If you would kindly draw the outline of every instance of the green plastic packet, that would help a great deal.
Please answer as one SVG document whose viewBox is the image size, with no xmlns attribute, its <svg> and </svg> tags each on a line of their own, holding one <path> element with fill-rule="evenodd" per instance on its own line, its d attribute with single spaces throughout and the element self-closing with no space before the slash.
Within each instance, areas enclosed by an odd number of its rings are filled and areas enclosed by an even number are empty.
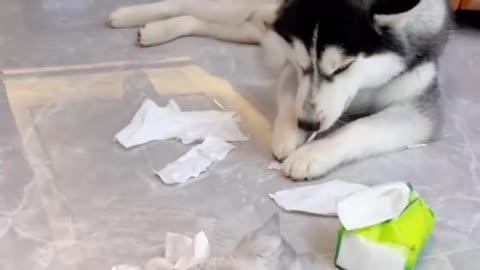
<svg viewBox="0 0 480 270">
<path fill-rule="evenodd" d="M 410 193 L 408 199 L 408 204 L 398 217 L 368 227 L 351 230 L 346 230 L 343 225 L 338 232 L 337 245 L 335 259 L 335 264 L 339 269 L 350 270 L 413 270 L 421 253 L 433 230 L 435 222 L 435 217 L 433 211 L 427 206 L 425 202 L 415 190 L 410 185 L 406 184 L 410 189 Z"/>
</svg>

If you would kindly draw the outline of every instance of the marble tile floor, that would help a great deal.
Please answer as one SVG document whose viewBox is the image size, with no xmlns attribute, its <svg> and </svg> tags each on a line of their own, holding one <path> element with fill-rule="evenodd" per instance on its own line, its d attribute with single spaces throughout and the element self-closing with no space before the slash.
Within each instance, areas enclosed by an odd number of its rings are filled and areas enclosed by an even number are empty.
<svg viewBox="0 0 480 270">
<path fill-rule="evenodd" d="M 198 38 L 184 38 L 159 47 L 140 48 L 135 45 L 135 29 L 113 30 L 104 25 L 108 14 L 117 5 L 143 2 L 132 0 L 0 0 L 0 270 L 7 270 L 103 270 L 120 263 L 140 264 L 163 251 L 165 231 L 193 234 L 203 229 L 211 240 L 212 254 L 227 254 L 245 233 L 255 228 L 278 209 L 265 194 L 297 185 L 266 168 L 269 161 L 270 122 L 275 110 L 271 78 L 261 64 L 259 48 Z M 445 123 L 442 139 L 429 146 L 371 159 L 341 168 L 321 181 L 339 179 L 372 185 L 394 181 L 410 181 L 426 199 L 437 215 L 437 226 L 418 266 L 417 270 L 480 270 L 480 79 L 480 32 L 466 29 L 452 31 L 451 40 L 441 62 L 441 78 Z M 252 136 L 250 142 L 237 144 L 238 148 L 225 160 L 217 164 L 198 181 L 181 188 L 165 187 L 152 173 L 191 148 L 174 142 L 157 142 L 126 151 L 112 141 L 113 135 L 127 124 L 142 101 L 147 96 L 164 105 L 173 96 L 186 109 L 217 109 L 213 97 L 230 109 L 239 111 L 243 120 L 243 129 Z M 281 213 L 281 229 L 288 241 L 300 252 L 312 252 L 324 261 L 325 269 L 334 269 L 331 263 L 335 248 L 338 219 Z"/>
</svg>

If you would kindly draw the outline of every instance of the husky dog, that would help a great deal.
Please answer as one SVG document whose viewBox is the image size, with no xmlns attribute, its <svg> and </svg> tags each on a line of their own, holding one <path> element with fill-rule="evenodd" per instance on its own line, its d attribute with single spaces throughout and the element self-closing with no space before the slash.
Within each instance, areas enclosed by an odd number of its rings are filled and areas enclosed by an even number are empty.
<svg viewBox="0 0 480 270">
<path fill-rule="evenodd" d="M 278 214 L 275 214 L 272 218 L 256 231 L 244 237 L 234 251 L 232 255 L 221 257 L 214 257 L 185 269 L 186 270 L 283 270 L 311 270 L 320 269 L 320 264 L 314 256 L 307 254 L 301 255 L 297 254 L 291 246 L 281 236 L 279 227 Z M 174 266 L 169 262 L 162 258 L 155 258 L 146 263 L 145 270 L 174 270 Z"/>
<path fill-rule="evenodd" d="M 282 169 L 285 175 L 297 181 L 322 176 L 341 164 L 370 156 L 403 149 L 409 146 L 431 140 L 438 131 L 440 121 L 438 104 L 437 61 L 447 40 L 450 23 L 450 10 L 447 0 L 166 0 L 158 3 L 119 8 L 110 15 L 112 27 L 128 27 L 144 25 L 139 31 L 139 43 L 146 46 L 163 43 L 182 36 L 194 35 L 214 38 L 234 42 L 259 44 L 263 47 L 267 65 L 278 74 L 277 88 L 278 112 L 274 122 L 273 153 L 279 160 L 283 160 Z M 363 115 L 355 120 L 335 129 L 343 115 Z M 318 132 L 326 135 L 312 142 L 306 142 L 309 132 Z"/>
</svg>

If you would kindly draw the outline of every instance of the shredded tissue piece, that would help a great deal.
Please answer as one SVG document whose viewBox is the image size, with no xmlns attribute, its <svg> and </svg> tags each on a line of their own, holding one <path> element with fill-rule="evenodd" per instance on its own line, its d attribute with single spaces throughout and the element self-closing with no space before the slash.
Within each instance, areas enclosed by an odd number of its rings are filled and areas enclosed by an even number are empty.
<svg viewBox="0 0 480 270">
<path fill-rule="evenodd" d="M 412 145 L 405 147 L 408 149 L 414 149 L 423 148 L 428 146 L 428 144 L 414 144 L 416 145 Z"/>
<path fill-rule="evenodd" d="M 181 234 L 168 232 L 166 233 L 165 248 L 165 253 L 164 257 L 156 257 L 149 260 L 146 264 L 145 270 L 161 269 L 170 270 L 185 270 L 192 267 L 196 264 L 201 263 L 208 259 L 210 255 L 209 241 L 205 233 L 201 231 L 194 236 L 193 239 L 185 235 Z M 137 266 L 125 264 L 120 264 L 112 267 L 111 270 L 141 270 L 141 268 Z"/>
<path fill-rule="evenodd" d="M 163 140 L 175 138 L 179 139 L 185 144 L 189 144 L 195 141 L 204 139 L 211 135 L 218 137 L 228 142 L 243 141 L 249 140 L 247 136 L 243 134 L 238 125 L 238 119 L 235 112 L 213 111 L 181 111 L 179 106 L 172 99 L 166 107 L 161 107 L 151 100 L 147 98 L 137 112 L 129 125 L 115 135 L 115 139 L 126 148 L 128 148 L 157 140 Z"/>
<path fill-rule="evenodd" d="M 111 270 L 140 270 L 142 269 L 138 266 L 131 265 L 125 264 L 118 264 L 120 265 L 116 265 L 111 268 Z"/>
<path fill-rule="evenodd" d="M 186 269 L 197 263 L 201 262 L 207 259 L 210 255 L 209 243 L 208 239 L 203 231 L 196 234 L 189 244 L 188 244 L 182 240 L 176 242 L 177 237 L 173 237 L 173 240 L 168 241 L 166 245 L 166 258 L 170 260 L 173 264 L 174 262 L 175 269 Z M 184 250 L 184 252 L 174 254 L 178 257 L 169 257 L 167 252 L 175 247 L 176 251 L 180 250 Z M 167 233 L 167 240 L 169 236 Z M 173 252 L 170 252 L 171 255 Z M 170 236 L 172 235 L 170 232 Z M 175 235 L 178 236 L 178 234 Z"/>
<path fill-rule="evenodd" d="M 197 177 L 203 172 L 207 170 L 214 162 L 222 160 L 236 147 L 217 137 L 207 137 L 203 143 L 192 148 L 184 155 L 177 160 L 167 165 L 164 169 L 155 172 L 165 184 L 178 184 L 187 182 L 189 179 Z"/>
<path fill-rule="evenodd" d="M 167 232 L 166 237 L 166 244 L 165 257 L 159 257 L 151 259 L 147 264 L 146 270 L 158 268 L 154 265 L 160 265 L 167 269 L 184 270 L 189 268 L 196 264 L 201 263 L 208 259 L 210 255 L 209 241 L 205 233 L 201 231 L 194 236 L 193 239 L 185 235 Z"/>
<path fill-rule="evenodd" d="M 274 161 L 272 162 L 268 165 L 268 169 L 271 170 L 277 170 L 277 171 L 281 170 L 282 166 L 282 164 L 280 162 Z"/>
<path fill-rule="evenodd" d="M 346 182 L 339 180 L 334 180 L 325 183 L 280 191 L 269 195 L 281 208 L 287 211 L 292 211 L 308 213 L 327 216 L 337 216 L 337 204 L 343 199 L 356 192 L 367 189 L 364 185 Z"/>
<path fill-rule="evenodd" d="M 319 132 L 313 132 L 309 137 L 306 142 L 307 143 L 309 143 L 313 141 L 318 136 Z"/>
</svg>

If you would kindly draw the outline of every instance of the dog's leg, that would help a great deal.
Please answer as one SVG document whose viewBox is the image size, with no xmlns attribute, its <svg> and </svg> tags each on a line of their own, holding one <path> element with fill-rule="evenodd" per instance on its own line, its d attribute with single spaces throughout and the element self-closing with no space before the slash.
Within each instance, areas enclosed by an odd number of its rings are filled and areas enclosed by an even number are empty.
<svg viewBox="0 0 480 270">
<path fill-rule="evenodd" d="M 280 74 L 280 73 L 287 62 L 287 56 L 285 52 L 288 51 L 288 43 L 282 38 L 273 30 L 268 30 L 262 40 L 261 45 L 263 49 L 263 54 L 264 62 L 266 66 L 272 73 L 272 74 L 276 75 Z"/>
<path fill-rule="evenodd" d="M 113 11 L 110 15 L 110 23 L 112 27 L 118 28 L 129 27 L 133 27 L 140 26 L 152 21 L 178 16 L 184 13 L 182 10 L 185 0 L 167 0 L 162 2 L 121 7 Z"/>
<path fill-rule="evenodd" d="M 225 24 L 239 24 L 247 20 L 251 13 L 258 8 L 258 6 L 263 4 L 254 2 L 256 1 L 241 0 L 167 0 L 156 3 L 130 6 L 119 8 L 110 14 L 111 25 L 115 28 L 140 26 L 150 22 L 181 16 L 193 16 L 205 21 L 215 22 Z"/>
<path fill-rule="evenodd" d="M 397 105 L 386 109 L 378 113 L 368 117 L 357 120 L 341 128 L 328 137 L 305 145 L 301 147 L 289 156 L 285 161 L 282 169 L 285 175 L 296 180 L 305 180 L 322 176 L 343 163 L 370 156 L 403 149 L 411 145 L 427 141 L 431 138 L 434 127 L 433 121 L 421 113 L 412 105 Z"/>
<path fill-rule="evenodd" d="M 197 4 L 188 6 L 189 14 L 193 15 L 181 16 L 149 23 L 139 30 L 138 40 L 141 45 L 146 46 L 154 45 L 164 43 L 183 36 L 202 36 L 231 42 L 240 43 L 259 44 L 267 32 L 268 26 L 272 24 L 275 18 L 278 5 L 274 4 L 267 4 L 260 6 L 252 11 L 247 7 L 240 7 L 241 18 L 243 21 L 235 23 L 226 19 L 225 14 L 232 13 L 233 9 L 228 9 L 228 12 L 224 11 L 220 11 L 221 7 L 216 7 L 219 15 L 216 19 L 209 13 L 205 13 L 205 7 Z M 234 16 L 238 18 L 239 15 L 238 11 Z M 221 4 L 226 2 L 217 2 Z"/>
<path fill-rule="evenodd" d="M 212 38 L 232 42 L 238 43 L 259 44 L 265 33 L 264 29 L 260 29 L 252 22 L 248 21 L 235 25 L 230 25 L 204 21 L 192 16 L 181 16 L 173 18 L 149 23 L 139 30 L 138 39 L 139 43 L 144 46 L 148 46 L 160 44 L 173 40 L 180 37 L 189 36 L 199 36 Z"/>
<path fill-rule="evenodd" d="M 295 92 L 297 88 L 297 80 L 295 71 L 291 65 L 287 64 L 284 67 L 277 82 L 277 114 L 273 128 L 273 142 L 272 149 L 275 157 L 280 160 L 284 159 L 297 149 L 297 147 L 305 142 L 306 138 L 306 134 L 297 127 L 297 118 L 295 110 Z"/>
</svg>

